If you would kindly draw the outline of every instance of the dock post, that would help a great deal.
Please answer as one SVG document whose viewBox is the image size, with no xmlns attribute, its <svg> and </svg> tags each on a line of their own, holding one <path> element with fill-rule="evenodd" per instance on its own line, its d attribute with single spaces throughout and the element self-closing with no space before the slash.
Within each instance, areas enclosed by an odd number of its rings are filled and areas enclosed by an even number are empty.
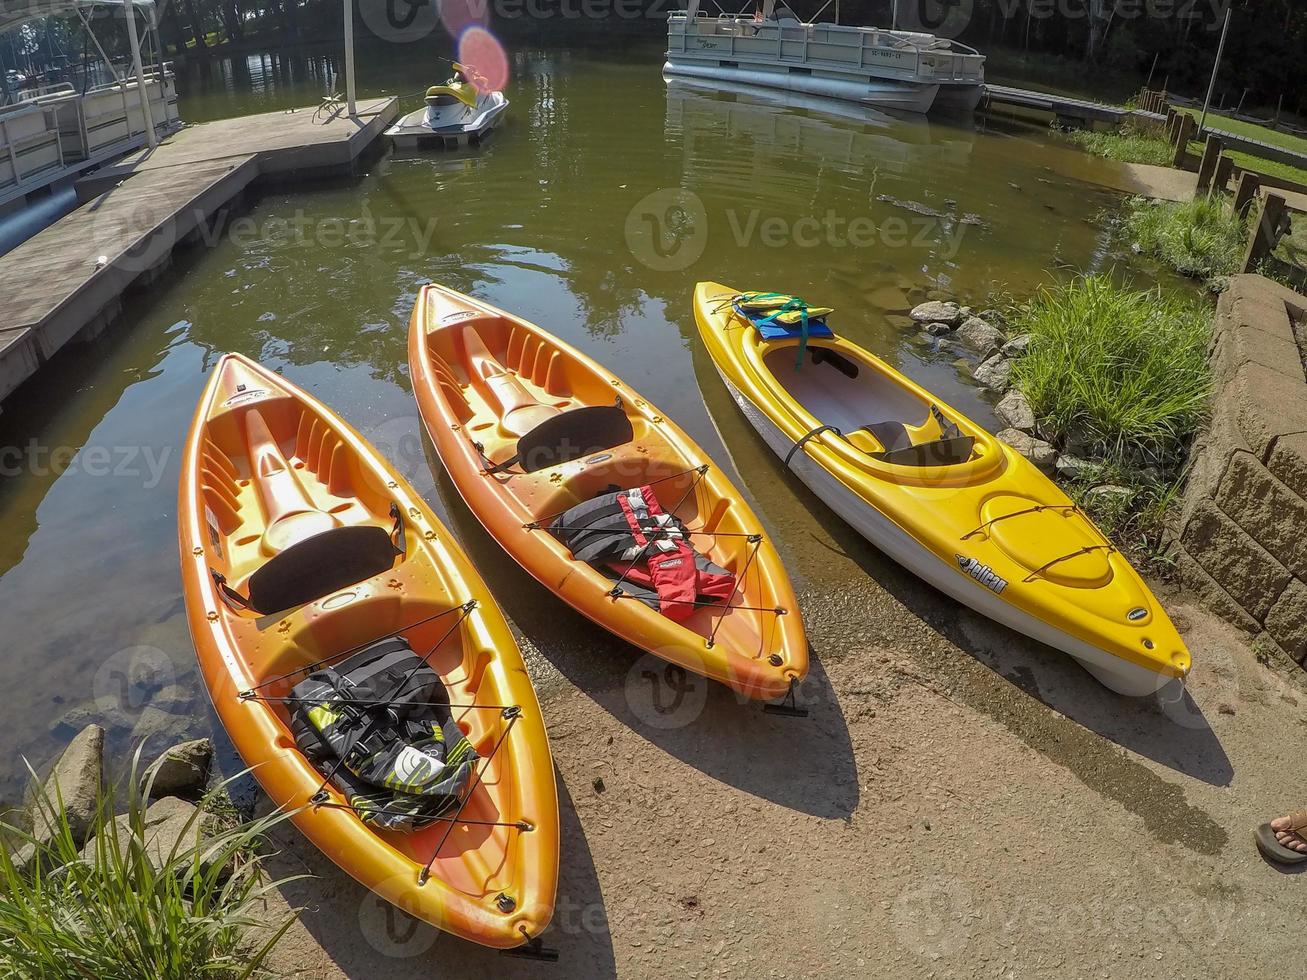
<svg viewBox="0 0 1307 980">
<path fill-rule="evenodd" d="M 1232 205 L 1233 211 L 1241 218 L 1245 217 L 1250 206 L 1256 197 L 1261 183 L 1256 173 L 1249 171 L 1242 171 L 1240 175 Z"/>
<path fill-rule="evenodd" d="M 353 7 L 352 0 L 343 0 L 343 18 L 345 55 L 346 97 L 348 114 L 352 118 L 357 115 L 356 102 L 353 25 Z"/>
<path fill-rule="evenodd" d="M 1221 155 L 1218 158 L 1209 195 L 1216 194 L 1223 194 L 1227 189 L 1232 174 L 1234 162 L 1230 156 Z"/>
<path fill-rule="evenodd" d="M 1187 145 L 1193 137 L 1196 127 L 1193 117 L 1187 113 L 1181 113 L 1181 117 L 1177 131 L 1174 146 L 1173 166 L 1183 169 L 1188 159 Z"/>
<path fill-rule="evenodd" d="M 1251 229 L 1248 243 L 1241 269 L 1244 273 L 1255 271 L 1259 264 L 1271 254 L 1277 242 L 1281 229 L 1281 222 L 1285 212 L 1286 203 L 1284 198 L 1278 195 L 1269 193 L 1263 196 L 1257 217 Z"/>
<path fill-rule="evenodd" d="M 1210 191 L 1218 162 L 1223 148 L 1220 138 L 1213 135 L 1207 138 L 1199 166 L 1195 197 L 1207 195 Z"/>
</svg>

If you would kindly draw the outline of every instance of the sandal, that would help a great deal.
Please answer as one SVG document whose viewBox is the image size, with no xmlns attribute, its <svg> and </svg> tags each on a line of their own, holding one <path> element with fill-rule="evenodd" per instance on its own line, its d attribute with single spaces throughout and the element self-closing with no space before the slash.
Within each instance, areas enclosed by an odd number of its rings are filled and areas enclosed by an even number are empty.
<svg viewBox="0 0 1307 980">
<path fill-rule="evenodd" d="M 1277 840 L 1276 833 L 1268 822 L 1260 825 L 1254 835 L 1258 848 L 1264 856 L 1273 861 L 1284 864 L 1295 864 L 1307 862 L 1307 853 L 1297 851 L 1286 847 Z M 1289 817 L 1290 824 L 1288 830 L 1307 840 L 1307 810 L 1293 812 Z"/>
</svg>

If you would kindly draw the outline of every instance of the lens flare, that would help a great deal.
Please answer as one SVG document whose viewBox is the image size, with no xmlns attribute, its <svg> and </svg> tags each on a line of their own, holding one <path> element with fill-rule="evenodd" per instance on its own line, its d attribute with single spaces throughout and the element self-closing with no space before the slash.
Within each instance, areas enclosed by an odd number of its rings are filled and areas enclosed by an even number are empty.
<svg viewBox="0 0 1307 980">
<path fill-rule="evenodd" d="M 472 25 L 483 26 L 488 22 L 487 17 L 489 0 L 440 0 L 439 5 L 440 17 L 451 36 L 458 37 L 464 29 Z"/>
<path fill-rule="evenodd" d="M 480 89 L 487 91 L 503 90 L 509 82 L 509 63 L 507 54 L 502 45 L 486 28 L 474 25 L 467 28 L 459 38 L 458 51 L 458 62 L 474 68 L 479 78 L 474 76 L 472 80 Z"/>
</svg>

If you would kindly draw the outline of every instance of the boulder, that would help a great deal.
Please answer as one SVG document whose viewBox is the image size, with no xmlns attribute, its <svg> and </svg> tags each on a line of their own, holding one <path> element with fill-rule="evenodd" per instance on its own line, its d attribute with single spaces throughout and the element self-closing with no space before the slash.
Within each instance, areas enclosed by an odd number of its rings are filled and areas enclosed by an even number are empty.
<svg viewBox="0 0 1307 980">
<path fill-rule="evenodd" d="M 870 304 L 883 310 L 892 311 L 906 310 L 911 305 L 906 294 L 900 289 L 894 286 L 883 286 L 872 291 L 867 295 L 867 299 Z"/>
<path fill-rule="evenodd" d="M 909 314 L 912 320 L 921 323 L 928 323 L 941 322 L 953 327 L 958 325 L 963 320 L 963 315 L 957 304 L 950 301 L 931 300 L 914 307 Z"/>
<path fill-rule="evenodd" d="M 999 354 L 994 354 L 980 364 L 975 370 L 973 375 L 974 379 L 984 386 L 996 390 L 1006 389 L 1010 385 L 1012 366 L 1012 362 L 1008 359 Z"/>
<path fill-rule="evenodd" d="M 182 743 L 166 750 L 153 764 L 155 768 L 153 781 L 151 785 L 151 796 L 156 798 L 171 795 L 189 795 L 201 792 L 206 784 L 213 751 L 212 742 L 207 738 L 200 738 Z"/>
<path fill-rule="evenodd" d="M 204 839 L 209 819 L 193 804 L 173 796 L 154 801 L 143 813 L 143 842 L 145 853 L 156 869 L 167 863 L 170 854 L 182 854 Z M 123 850 L 124 860 L 132 837 L 130 814 L 122 814 L 113 819 L 117 829 L 117 846 Z M 90 861 L 94 858 L 96 844 L 93 836 L 82 850 L 82 857 Z"/>
<path fill-rule="evenodd" d="M 1015 337 L 1009 340 L 1001 346 L 1000 351 L 1004 356 L 1011 358 L 1023 356 L 1028 351 L 1032 338 L 1031 334 L 1027 333 Z"/>
<path fill-rule="evenodd" d="M 1055 467 L 1057 475 L 1067 480 L 1078 480 L 1090 478 L 1100 469 L 1097 464 L 1069 454 L 1061 454 L 1056 458 Z"/>
<path fill-rule="evenodd" d="M 924 332 L 932 336 L 942 336 L 951 333 L 953 328 L 946 323 L 940 322 L 927 323 L 924 328 Z"/>
<path fill-rule="evenodd" d="M 979 317 L 969 317 L 957 328 L 956 336 L 963 346 L 979 355 L 983 359 L 997 352 L 1004 339 L 1002 332 L 992 325 Z"/>
<path fill-rule="evenodd" d="M 1033 432 L 1036 421 L 1033 411 L 1025 395 L 1016 389 L 1008 391 L 998 403 L 995 408 L 995 415 L 1006 427 L 1029 433 Z"/>
<path fill-rule="evenodd" d="M 55 835 L 49 810 L 62 804 L 62 809 L 76 842 L 83 843 L 92 828 L 97 812 L 99 794 L 103 777 L 103 754 L 105 731 L 98 725 L 92 723 L 79 732 L 54 764 L 49 774 L 42 782 L 48 805 L 38 802 L 36 787 L 30 787 L 24 801 L 26 812 L 33 837 L 46 842 Z"/>
<path fill-rule="evenodd" d="M 1057 453 L 1051 444 L 1019 430 L 1009 428 L 996 433 L 997 437 L 1035 465 L 1039 469 L 1046 474 L 1052 473 Z"/>
<path fill-rule="evenodd" d="M 991 308 L 980 311 L 977 315 L 981 318 L 993 324 L 1001 329 L 1006 326 L 1006 318 L 1002 312 L 996 309 Z"/>
</svg>

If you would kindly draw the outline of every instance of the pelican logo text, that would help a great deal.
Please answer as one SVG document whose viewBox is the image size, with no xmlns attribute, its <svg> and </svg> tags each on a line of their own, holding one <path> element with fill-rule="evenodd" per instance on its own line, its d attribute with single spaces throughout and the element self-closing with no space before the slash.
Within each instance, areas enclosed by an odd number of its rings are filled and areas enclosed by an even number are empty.
<svg viewBox="0 0 1307 980">
<path fill-rule="evenodd" d="M 993 572 L 989 566 L 984 565 L 974 558 L 961 555 L 955 555 L 961 569 L 981 584 L 995 593 L 1000 595 L 1008 585 L 1007 581 Z"/>
</svg>

